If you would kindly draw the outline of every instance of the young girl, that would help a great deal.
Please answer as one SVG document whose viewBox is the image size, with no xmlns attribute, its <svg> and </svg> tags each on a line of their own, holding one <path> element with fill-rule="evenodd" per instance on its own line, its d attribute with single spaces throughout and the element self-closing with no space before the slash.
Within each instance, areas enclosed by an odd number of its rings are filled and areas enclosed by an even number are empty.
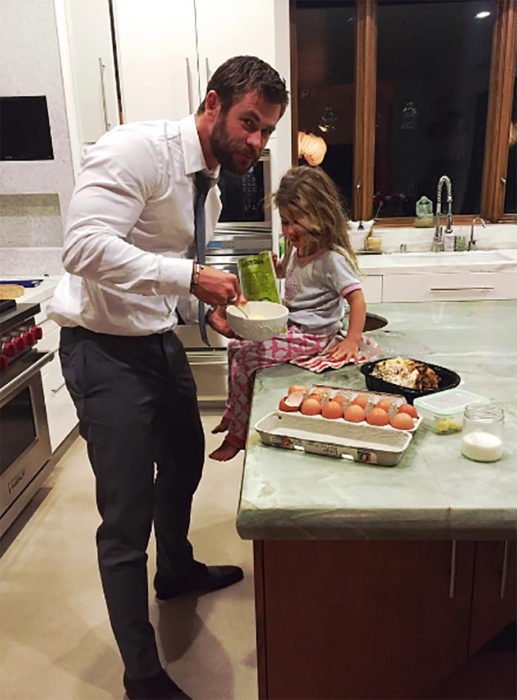
<svg viewBox="0 0 517 700">
<path fill-rule="evenodd" d="M 274 259 L 277 276 L 285 279 L 285 304 L 289 309 L 287 333 L 263 342 L 234 340 L 228 346 L 229 376 L 229 393 L 225 411 L 221 422 L 213 433 L 229 431 L 221 446 L 210 455 L 213 460 L 224 461 L 231 459 L 244 447 L 248 424 L 255 371 L 303 356 L 319 354 L 325 350 L 334 359 L 357 360 L 359 347 L 366 316 L 366 307 L 358 276 L 357 261 L 347 233 L 347 220 L 341 205 L 339 193 L 331 178 L 320 168 L 301 166 L 290 169 L 283 178 L 273 200 L 280 213 L 283 235 L 286 241 L 286 251 L 282 260 Z M 342 330 L 346 307 L 345 299 L 350 308 L 349 322 L 346 337 L 336 344 L 336 335 Z"/>
</svg>

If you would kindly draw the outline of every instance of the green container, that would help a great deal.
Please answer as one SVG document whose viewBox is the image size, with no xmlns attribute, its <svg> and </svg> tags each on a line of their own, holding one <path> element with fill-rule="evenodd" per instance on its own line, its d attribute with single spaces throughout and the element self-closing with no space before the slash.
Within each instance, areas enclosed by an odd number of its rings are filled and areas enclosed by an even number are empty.
<svg viewBox="0 0 517 700">
<path fill-rule="evenodd" d="M 467 248 L 467 241 L 466 236 L 462 235 L 456 235 L 455 237 L 455 241 L 454 250 L 457 251 L 465 251 Z"/>
</svg>

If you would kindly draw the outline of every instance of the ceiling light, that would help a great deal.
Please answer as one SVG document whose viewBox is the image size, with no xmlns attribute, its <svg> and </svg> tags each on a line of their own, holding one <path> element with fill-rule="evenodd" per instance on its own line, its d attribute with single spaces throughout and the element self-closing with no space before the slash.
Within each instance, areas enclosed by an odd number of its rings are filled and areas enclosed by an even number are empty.
<svg viewBox="0 0 517 700">
<path fill-rule="evenodd" d="M 487 11 L 482 11 L 478 13 L 475 16 L 476 19 L 483 19 L 488 17 L 489 15 L 490 17 L 491 12 Z"/>
</svg>

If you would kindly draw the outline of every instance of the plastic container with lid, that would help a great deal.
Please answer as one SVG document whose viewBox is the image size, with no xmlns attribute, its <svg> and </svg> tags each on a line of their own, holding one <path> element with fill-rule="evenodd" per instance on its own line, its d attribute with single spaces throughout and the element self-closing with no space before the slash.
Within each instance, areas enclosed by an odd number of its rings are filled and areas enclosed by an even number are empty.
<svg viewBox="0 0 517 700">
<path fill-rule="evenodd" d="M 414 399 L 414 405 L 423 420 L 423 424 L 439 434 L 446 434 L 461 431 L 463 426 L 464 412 L 467 405 L 474 404 L 489 404 L 489 399 L 459 388 L 456 388 L 421 397 Z"/>
</svg>

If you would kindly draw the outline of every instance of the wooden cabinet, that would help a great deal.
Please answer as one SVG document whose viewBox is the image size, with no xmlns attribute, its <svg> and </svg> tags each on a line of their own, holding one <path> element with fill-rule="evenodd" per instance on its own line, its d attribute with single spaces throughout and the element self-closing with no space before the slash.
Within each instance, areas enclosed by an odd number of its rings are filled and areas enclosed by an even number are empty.
<svg viewBox="0 0 517 700">
<path fill-rule="evenodd" d="M 255 575 L 259 696 L 273 700 L 396 700 L 436 697 L 436 690 L 451 677 L 468 674 L 468 659 L 505 626 L 516 619 L 516 544 L 500 542 L 413 542 L 371 541 L 255 541 Z"/>
<path fill-rule="evenodd" d="M 235 55 L 256 55 L 273 64 L 275 56 L 274 0 L 249 0 L 244 4 L 238 0 L 147 0 L 115 0 L 115 22 L 121 83 L 124 120 L 128 122 L 159 118 L 178 120 L 195 111 L 205 95 L 207 83 L 212 73 L 222 62 Z"/>
<path fill-rule="evenodd" d="M 113 50 L 109 9 L 107 0 L 68 0 L 66 6 L 69 46 L 80 144 L 94 143 L 108 130 L 119 123 Z"/>
<path fill-rule="evenodd" d="M 460 272 L 453 274 L 410 274 L 406 275 L 394 274 L 385 276 L 383 284 L 383 302 L 453 301 L 499 300 L 516 298 L 517 292 L 517 274 L 513 273 L 494 272 L 484 273 Z"/>
<path fill-rule="evenodd" d="M 282 700 L 379 699 L 424 697 L 467 659 L 474 553 L 474 543 L 429 542 L 267 541 L 256 544 L 255 564 L 260 697 Z"/>
<path fill-rule="evenodd" d="M 471 628 L 469 647 L 470 655 L 476 652 L 507 625 L 517 619 L 517 542 L 478 542 L 476 548 Z"/>
</svg>

